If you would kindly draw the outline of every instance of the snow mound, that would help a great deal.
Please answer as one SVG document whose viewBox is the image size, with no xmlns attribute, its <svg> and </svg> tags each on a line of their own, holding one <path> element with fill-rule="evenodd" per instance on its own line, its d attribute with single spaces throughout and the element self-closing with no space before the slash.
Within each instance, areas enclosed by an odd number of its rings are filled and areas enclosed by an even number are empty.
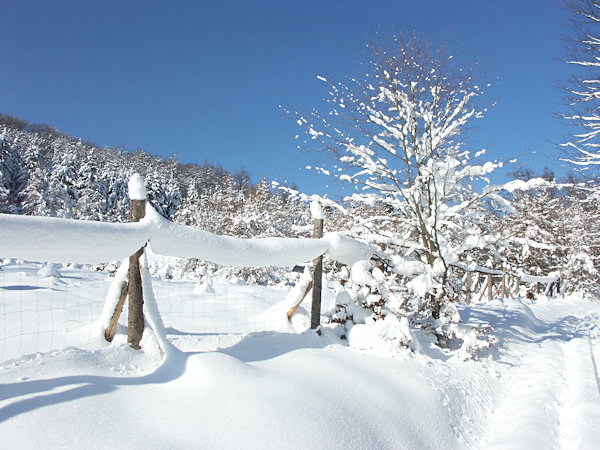
<svg viewBox="0 0 600 450">
<path fill-rule="evenodd" d="M 388 315 L 384 319 L 365 324 L 358 324 L 353 326 L 350 330 L 348 337 L 350 347 L 359 350 L 365 350 L 381 356 L 407 356 L 408 348 L 413 340 L 410 330 L 407 317 L 398 318 L 393 315 Z"/>
<path fill-rule="evenodd" d="M 53 263 L 49 264 L 47 264 L 43 266 L 38 270 L 37 275 L 41 277 L 47 278 L 51 277 L 56 278 L 61 278 L 62 276 L 60 272 L 59 273 L 58 265 Z"/>
</svg>

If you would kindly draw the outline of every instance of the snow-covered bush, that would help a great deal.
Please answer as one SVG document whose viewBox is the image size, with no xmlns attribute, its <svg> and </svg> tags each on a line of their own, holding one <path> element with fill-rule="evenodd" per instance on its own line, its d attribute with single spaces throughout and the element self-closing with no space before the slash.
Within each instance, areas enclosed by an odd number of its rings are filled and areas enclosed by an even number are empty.
<svg viewBox="0 0 600 450">
<path fill-rule="evenodd" d="M 406 354 L 407 350 L 419 352 L 432 344 L 462 359 L 476 357 L 493 343 L 493 337 L 488 336 L 486 327 L 478 329 L 462 324 L 459 312 L 454 303 L 447 300 L 441 303 L 438 317 L 434 317 L 432 305 L 427 297 L 417 295 L 406 289 L 398 274 L 382 270 L 371 261 L 359 261 L 349 271 L 344 266 L 333 277 L 339 284 L 335 299 L 335 308 L 326 317 L 326 326 L 337 327 L 339 336 L 347 339 L 350 346 L 356 349 L 389 356 L 400 356 Z"/>
</svg>

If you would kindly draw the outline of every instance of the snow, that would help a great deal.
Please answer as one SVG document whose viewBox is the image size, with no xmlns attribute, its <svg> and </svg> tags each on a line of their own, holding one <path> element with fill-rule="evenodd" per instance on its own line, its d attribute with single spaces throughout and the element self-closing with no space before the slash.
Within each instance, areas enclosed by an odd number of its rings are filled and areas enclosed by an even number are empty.
<svg viewBox="0 0 600 450">
<path fill-rule="evenodd" d="M 169 221 L 161 216 L 147 203 L 145 217 L 138 223 L 108 223 L 93 221 L 81 221 L 69 219 L 0 214 L 0 248 L 4 257 L 59 263 L 98 263 L 125 259 L 149 242 L 154 252 L 165 256 L 182 257 L 195 257 L 219 264 L 250 267 L 271 266 L 289 267 L 309 261 L 326 252 L 337 261 L 348 264 L 370 257 L 370 250 L 367 244 L 336 233 L 328 233 L 321 239 L 272 238 L 246 239 L 217 235 L 195 228 L 182 225 Z"/>
<path fill-rule="evenodd" d="M 138 223 L 111 223 L 31 216 L 21 216 L 6 214 L 0 214 L 0 248 L 2 252 L 1 257 L 8 257 L 39 261 L 39 260 L 60 263 L 76 262 L 81 263 L 97 263 L 123 259 L 134 253 L 145 244 L 148 239 L 149 231 L 146 225 Z"/>
<path fill-rule="evenodd" d="M 146 216 L 141 222 L 151 224 L 153 229 L 150 238 L 150 246 L 155 253 L 167 256 L 182 257 L 196 257 L 219 264 L 252 267 L 269 265 L 287 267 L 309 261 L 326 252 L 328 244 L 325 240 L 313 239 L 274 238 L 246 239 L 216 235 L 196 228 L 188 227 L 166 220 L 147 205 Z"/>
<path fill-rule="evenodd" d="M 4 441 L 17 448 L 201 448 L 516 448 L 594 448 L 599 439 L 600 401 L 596 369 L 600 356 L 600 306 L 577 298 L 528 300 L 497 300 L 490 303 L 459 307 L 465 325 L 489 324 L 499 343 L 477 360 L 465 361 L 437 348 L 422 335 L 410 331 L 406 323 L 391 316 L 373 325 L 355 325 L 349 332 L 349 341 L 342 341 L 325 327 L 320 336 L 310 331 L 268 331 L 239 335 L 219 334 L 219 338 L 190 329 L 186 339 L 174 331 L 175 317 L 164 308 L 168 295 L 180 295 L 171 282 L 153 279 L 158 307 L 163 307 L 167 338 L 174 345 L 163 359 L 153 336 L 146 333 L 142 352 L 130 349 L 119 334 L 111 344 L 99 343 L 92 349 L 68 347 L 0 361 L 0 432 Z M 86 296 L 99 298 L 95 272 L 70 270 L 68 277 L 78 276 L 88 284 Z M 29 291 L 3 290 L 3 303 L 17 294 L 27 296 Z M 418 352 L 392 342 L 413 339 Z M 2 266 L 6 276 L 16 264 Z M 261 296 L 260 287 L 244 287 Z M 194 282 L 177 282 L 191 290 Z M 287 291 L 279 291 L 279 298 L 284 299 Z"/>
<path fill-rule="evenodd" d="M 525 274 L 520 275 L 521 280 L 527 283 L 539 283 L 548 284 L 560 280 L 560 272 L 552 272 L 545 276 L 536 276 Z"/>
<path fill-rule="evenodd" d="M 372 253 L 370 246 L 360 241 L 343 235 L 339 233 L 326 233 L 323 239 L 328 243 L 327 254 L 333 259 L 344 264 L 351 265 L 359 261 L 368 260 Z"/>
<path fill-rule="evenodd" d="M 392 315 L 388 315 L 383 320 L 377 321 L 371 324 L 358 324 L 353 326 L 350 330 L 348 338 L 349 347 L 359 350 L 368 350 L 370 353 L 389 357 L 391 355 L 405 359 L 410 358 L 410 351 L 408 345 L 413 341 L 409 328 L 408 320 L 404 317 L 400 319 Z"/>
<path fill-rule="evenodd" d="M 370 250 L 368 245 L 354 239 L 335 233 L 328 233 L 321 239 L 267 238 L 246 239 L 216 235 L 196 228 L 188 227 L 168 221 L 147 205 L 146 216 L 141 222 L 151 225 L 150 245 L 155 253 L 167 256 L 182 257 L 196 257 L 219 264 L 252 267 L 271 265 L 272 266 L 289 267 L 309 261 L 326 252 L 335 260 L 348 264 L 369 257 Z"/>
<path fill-rule="evenodd" d="M 57 264 L 51 263 L 52 264 L 47 264 L 38 270 L 37 275 L 41 277 L 46 277 L 61 278 L 61 275 Z"/>
<path fill-rule="evenodd" d="M 323 220 L 324 218 L 324 214 L 320 203 L 318 198 L 314 198 L 311 203 L 310 205 L 310 209 L 311 213 L 313 219 L 318 219 Z"/>
<path fill-rule="evenodd" d="M 547 187 L 556 187 L 556 184 L 545 179 L 541 178 L 533 178 L 527 181 L 521 180 L 514 180 L 506 183 L 499 187 L 497 186 L 489 186 L 484 189 L 485 192 L 489 192 L 500 189 L 505 190 L 508 192 L 523 191 L 542 188 Z"/>
<path fill-rule="evenodd" d="M 406 284 L 407 288 L 411 291 L 418 297 L 424 297 L 427 293 L 432 291 L 434 284 L 433 278 L 431 273 L 426 273 L 417 276 L 408 282 Z"/>
<path fill-rule="evenodd" d="M 130 178 L 128 182 L 128 188 L 129 198 L 135 200 L 146 200 L 146 194 L 145 181 L 141 175 L 135 172 Z"/>
<path fill-rule="evenodd" d="M 3 358 L 8 347 L 22 345 L 14 340 L 2 341 L 0 360 L 0 436 L 14 448 L 416 448 L 583 448 L 595 448 L 600 436 L 600 400 L 597 369 L 600 359 L 600 306 L 575 297 L 505 300 L 459 307 L 463 328 L 486 324 L 497 343 L 473 360 L 463 361 L 459 351 L 441 351 L 425 334 L 409 329 L 406 321 L 389 315 L 385 320 L 353 326 L 346 342 L 326 326 L 319 335 L 305 328 L 293 330 L 283 316 L 280 329 L 266 327 L 258 332 L 211 333 L 208 328 L 192 326 L 212 308 L 207 303 L 236 299 L 231 293 L 219 296 L 224 285 L 215 281 L 215 292 L 198 297 L 191 295 L 197 282 L 152 279 L 152 299 L 161 312 L 168 351 L 161 354 L 160 336 L 145 332 L 142 352 L 127 347 L 121 326 L 112 344 L 100 340 L 85 348 L 67 340 L 62 347 L 25 354 L 14 348 L 12 359 Z M 42 266 L 5 260 L 0 273 L 0 312 L 12 304 L 62 294 L 64 288 L 37 274 Z M 79 299 L 96 299 L 99 312 L 108 284 L 103 273 L 63 267 L 60 274 L 72 290 L 77 282 Z M 263 314 L 281 314 L 276 305 L 291 301 L 286 289 L 235 286 L 262 304 Z M 198 317 L 177 313 L 185 302 L 196 303 Z M 39 315 L 37 326 L 44 327 L 51 317 Z M 222 309 L 222 322 L 235 311 Z M 144 291 L 148 290 L 148 277 L 144 270 Z M 27 289 L 37 283 L 45 289 Z M 409 340 L 408 347 L 393 344 Z"/>
</svg>

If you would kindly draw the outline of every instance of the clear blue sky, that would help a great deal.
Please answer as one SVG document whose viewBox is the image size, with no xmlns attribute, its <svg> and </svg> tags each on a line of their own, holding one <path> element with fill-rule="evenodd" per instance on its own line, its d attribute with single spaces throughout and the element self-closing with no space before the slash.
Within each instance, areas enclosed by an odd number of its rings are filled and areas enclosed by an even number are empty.
<svg viewBox="0 0 600 450">
<path fill-rule="evenodd" d="M 155 155 L 176 155 L 181 162 L 216 163 L 233 172 L 244 165 L 256 182 L 261 176 L 296 182 L 303 191 L 323 193 L 328 180 L 301 168 L 318 158 L 314 153 L 302 153 L 296 149 L 297 124 L 278 107 L 306 111 L 326 96 L 326 86 L 315 78 L 318 74 L 339 79 L 359 72 L 358 61 L 366 59 L 365 45 L 378 29 L 415 30 L 435 41 L 447 37 L 456 53 L 468 53 L 487 67 L 487 81 L 493 83 L 485 99 L 497 103 L 471 133 L 473 151 L 485 146 L 492 157 L 507 159 L 518 155 L 521 164 L 541 170 L 545 166 L 558 168 L 556 142 L 564 131 L 553 115 L 561 109 L 562 93 L 557 84 L 565 79 L 571 69 L 559 59 L 564 54 L 562 37 L 568 32 L 566 15 L 556 0 L 470 0 L 268 1 L 40 1 L 4 0 L 0 22 L 0 111 L 32 122 L 50 124 L 65 133 L 105 146 L 122 146 L 130 150 L 142 148 Z"/>
</svg>

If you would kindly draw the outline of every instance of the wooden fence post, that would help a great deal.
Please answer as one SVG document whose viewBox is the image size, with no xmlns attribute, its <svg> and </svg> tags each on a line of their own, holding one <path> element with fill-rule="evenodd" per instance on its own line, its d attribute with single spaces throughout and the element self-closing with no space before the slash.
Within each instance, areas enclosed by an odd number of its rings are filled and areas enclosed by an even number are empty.
<svg viewBox="0 0 600 450">
<path fill-rule="evenodd" d="M 518 276 L 514 276 L 513 285 L 513 298 L 517 298 L 519 296 L 520 290 L 520 279 Z"/>
<path fill-rule="evenodd" d="M 465 285 L 466 291 L 466 304 L 470 304 L 471 302 L 471 282 L 472 272 L 467 272 Z"/>
<path fill-rule="evenodd" d="M 492 301 L 493 299 L 493 284 L 492 275 L 490 274 L 487 275 L 488 289 L 488 301 Z"/>
<path fill-rule="evenodd" d="M 144 327 L 143 304 L 143 292 L 139 261 L 144 252 L 143 247 L 130 257 L 128 279 L 128 295 L 129 299 L 128 320 L 128 342 L 132 348 L 139 349 Z M 135 173 L 130 180 L 129 184 L 130 196 L 130 222 L 139 222 L 145 215 L 145 188 L 143 178 Z"/>
<path fill-rule="evenodd" d="M 321 307 L 322 276 L 323 256 L 321 255 L 314 259 L 313 265 L 314 267 L 313 273 L 312 292 L 311 323 L 311 329 L 315 329 L 320 325 Z M 313 238 L 323 238 L 323 218 L 314 218 Z"/>
</svg>

